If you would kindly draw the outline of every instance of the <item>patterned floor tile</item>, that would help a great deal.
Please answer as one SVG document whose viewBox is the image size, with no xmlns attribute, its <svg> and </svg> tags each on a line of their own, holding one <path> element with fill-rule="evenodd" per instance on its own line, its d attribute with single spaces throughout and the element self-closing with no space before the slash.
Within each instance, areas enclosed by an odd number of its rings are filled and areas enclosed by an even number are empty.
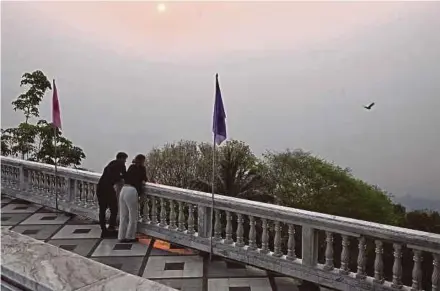
<svg viewBox="0 0 440 291">
<path fill-rule="evenodd" d="M 53 239 L 96 239 L 100 238 L 101 234 L 101 229 L 99 225 L 65 225 L 60 231 L 56 233 Z"/>
<path fill-rule="evenodd" d="M 121 270 L 123 271 L 137 276 L 142 265 L 142 263 L 144 259 L 144 257 L 128 257 L 130 258 L 124 257 L 96 257 L 91 259 L 110 266 Z"/>
<path fill-rule="evenodd" d="M 274 279 L 277 290 L 278 291 L 297 291 L 299 290 L 298 286 L 301 285 L 301 281 L 297 279 L 289 277 L 275 277 Z"/>
<path fill-rule="evenodd" d="M 35 213 L 39 208 L 40 210 L 41 206 L 33 204 L 15 203 L 15 200 L 14 203 L 10 203 L 1 208 L 1 212 L 4 213 L 10 214 L 21 213 Z"/>
<path fill-rule="evenodd" d="M 92 255 L 92 257 L 101 257 L 105 256 L 107 257 L 112 256 L 110 257 L 117 256 L 125 256 L 129 257 L 134 256 L 145 256 L 146 252 L 147 252 L 148 246 L 140 243 L 119 243 L 117 239 L 103 239 L 99 245 Z"/>
<path fill-rule="evenodd" d="M 203 258 L 199 256 L 153 256 L 148 259 L 147 265 L 144 272 L 143 277 L 148 279 L 153 278 L 187 278 L 191 277 L 194 278 L 203 276 Z"/>
<path fill-rule="evenodd" d="M 87 256 L 95 245 L 98 243 L 99 239 L 77 239 L 71 240 L 73 239 L 52 239 L 47 242 L 51 244 L 72 252 L 76 253 L 82 256 Z"/>
<path fill-rule="evenodd" d="M 208 291 L 246 291 L 244 290 L 253 291 L 272 291 L 272 289 L 268 278 L 222 278 L 220 279 L 208 279 Z"/>
<path fill-rule="evenodd" d="M 36 212 L 39 213 L 53 213 L 57 212 L 57 210 L 53 208 L 47 207 L 43 207 L 41 208 Z M 58 212 L 60 212 L 59 210 Z"/>
<path fill-rule="evenodd" d="M 13 227 L 11 230 L 40 240 L 46 240 L 58 230 L 60 226 L 58 225 L 20 225 Z"/>
<path fill-rule="evenodd" d="M 36 213 L 31 216 L 21 223 L 21 225 L 48 225 L 63 224 L 67 222 L 70 218 L 69 216 L 63 213 Z"/>
<path fill-rule="evenodd" d="M 209 263 L 208 268 L 208 278 L 213 278 L 246 277 L 263 277 L 267 276 L 267 271 L 263 270 L 247 265 L 242 264 L 229 261 L 220 260 L 216 260 Z"/>
<path fill-rule="evenodd" d="M 6 214 L 2 213 L 1 216 L 1 224 L 5 226 L 12 226 L 18 224 L 23 221 L 32 214 L 28 213 L 22 213 L 10 214 Z"/>
<path fill-rule="evenodd" d="M 95 224 L 99 224 L 98 221 L 97 221 L 90 219 L 77 216 L 73 216 L 68 222 L 67 224 L 70 225 L 80 225 Z"/>
<path fill-rule="evenodd" d="M 203 289 L 203 279 L 156 279 L 152 281 L 155 281 L 159 283 L 181 291 L 202 291 Z"/>
</svg>

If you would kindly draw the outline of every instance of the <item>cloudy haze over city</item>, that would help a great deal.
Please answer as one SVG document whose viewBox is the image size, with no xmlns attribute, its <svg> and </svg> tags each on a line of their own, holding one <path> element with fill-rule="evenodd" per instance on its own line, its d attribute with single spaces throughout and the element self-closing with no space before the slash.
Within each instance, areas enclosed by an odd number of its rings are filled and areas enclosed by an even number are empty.
<svg viewBox="0 0 440 291">
<path fill-rule="evenodd" d="M 440 32 L 440 2 L 368 2 L 309 3 L 305 2 L 253 3 L 210 2 L 200 3 L 167 2 L 162 4 L 155 2 L 1 2 L 1 114 L 2 128 L 16 126 L 23 119 L 21 114 L 12 110 L 11 103 L 21 92 L 20 83 L 21 74 L 39 69 L 57 81 L 64 135 L 83 148 L 87 156 L 82 166 L 99 172 L 118 150 L 124 150 L 130 154 L 145 153 L 155 146 L 182 139 L 210 142 L 215 73 L 218 73 L 226 109 L 229 138 L 242 140 L 250 144 L 257 155 L 268 149 L 279 150 L 301 148 L 353 170 L 354 174 L 399 196 L 410 195 L 427 198 L 440 198 Z M 41 118 L 50 119 L 50 92 L 41 105 Z M 371 102 L 377 103 L 369 112 L 362 107 Z"/>
</svg>

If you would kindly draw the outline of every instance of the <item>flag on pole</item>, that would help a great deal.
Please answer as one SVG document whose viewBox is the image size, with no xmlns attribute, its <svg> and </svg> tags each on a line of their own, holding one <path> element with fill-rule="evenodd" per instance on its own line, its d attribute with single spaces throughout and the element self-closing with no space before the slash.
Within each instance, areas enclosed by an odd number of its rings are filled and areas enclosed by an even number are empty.
<svg viewBox="0 0 440 291">
<path fill-rule="evenodd" d="M 224 141 L 225 141 L 227 137 L 226 126 L 226 116 L 225 112 L 218 79 L 218 74 L 216 74 L 216 89 L 214 109 L 213 116 L 213 128 L 214 140 L 217 145 L 219 145 Z"/>
<path fill-rule="evenodd" d="M 61 123 L 60 106 L 58 98 L 57 90 L 55 82 L 55 80 L 53 80 L 53 91 L 52 110 L 52 123 L 56 128 L 61 129 Z"/>
</svg>

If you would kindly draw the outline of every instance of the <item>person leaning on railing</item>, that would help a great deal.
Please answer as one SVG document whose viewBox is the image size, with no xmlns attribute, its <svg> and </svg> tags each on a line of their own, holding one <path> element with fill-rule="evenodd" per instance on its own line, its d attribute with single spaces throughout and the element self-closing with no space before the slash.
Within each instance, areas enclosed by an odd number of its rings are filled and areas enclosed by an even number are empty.
<svg viewBox="0 0 440 291">
<path fill-rule="evenodd" d="M 120 192 L 119 201 L 120 218 L 118 238 L 120 242 L 133 242 L 137 241 L 136 234 L 139 204 L 139 196 L 143 195 L 144 185 L 147 180 L 145 162 L 146 158 L 143 154 L 137 155 L 128 169 L 124 178 L 124 185 Z"/>
<path fill-rule="evenodd" d="M 118 200 L 115 188 L 115 185 L 121 182 L 126 172 L 125 162 L 128 156 L 125 152 L 119 152 L 116 157 L 116 159 L 112 161 L 105 167 L 102 175 L 99 180 L 97 187 L 97 195 L 99 207 L 99 221 L 102 231 L 101 238 L 116 237 L 116 225 L 118 209 Z M 106 226 L 106 211 L 109 207 L 110 211 L 110 219 L 108 229 Z"/>
</svg>

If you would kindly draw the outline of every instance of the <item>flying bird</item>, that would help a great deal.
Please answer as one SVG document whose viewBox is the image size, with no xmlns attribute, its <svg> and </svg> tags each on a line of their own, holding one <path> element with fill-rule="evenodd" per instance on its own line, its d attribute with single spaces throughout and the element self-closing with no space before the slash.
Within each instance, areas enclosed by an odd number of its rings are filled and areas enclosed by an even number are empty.
<svg viewBox="0 0 440 291">
<path fill-rule="evenodd" d="M 373 102 L 367 106 L 364 106 L 365 109 L 369 110 L 376 104 Z"/>
</svg>

